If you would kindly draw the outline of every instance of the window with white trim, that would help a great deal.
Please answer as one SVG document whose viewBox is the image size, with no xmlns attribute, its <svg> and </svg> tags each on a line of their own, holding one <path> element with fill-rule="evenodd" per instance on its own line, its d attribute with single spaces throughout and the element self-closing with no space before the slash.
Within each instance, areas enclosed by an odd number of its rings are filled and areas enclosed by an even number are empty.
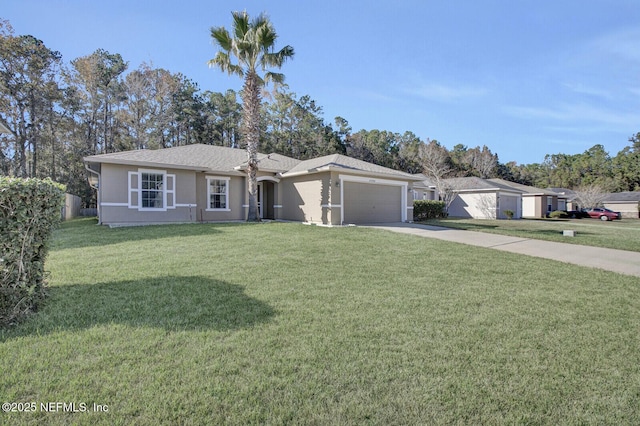
<svg viewBox="0 0 640 426">
<path fill-rule="evenodd" d="M 176 174 L 167 174 L 165 170 L 142 169 L 138 169 L 137 173 L 131 170 L 128 174 L 129 185 L 128 206 L 141 211 L 164 211 L 175 208 L 175 186 Z"/>
<path fill-rule="evenodd" d="M 141 172 L 141 208 L 158 209 L 164 209 L 164 174 L 160 173 L 155 173 Z"/>
<path fill-rule="evenodd" d="M 207 177 L 208 197 L 208 202 L 207 211 L 229 211 L 229 178 L 221 177 Z"/>
</svg>

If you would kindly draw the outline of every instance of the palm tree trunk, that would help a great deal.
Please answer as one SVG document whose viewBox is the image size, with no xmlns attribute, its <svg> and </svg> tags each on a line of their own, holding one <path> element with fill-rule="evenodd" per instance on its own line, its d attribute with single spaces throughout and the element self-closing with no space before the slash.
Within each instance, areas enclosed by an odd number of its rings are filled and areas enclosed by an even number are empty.
<svg viewBox="0 0 640 426">
<path fill-rule="evenodd" d="M 245 120 L 242 127 L 242 132 L 247 145 L 247 155 L 248 159 L 247 174 L 247 183 L 249 198 L 249 206 L 248 210 L 247 221 L 260 221 L 257 202 L 257 180 L 258 162 L 257 157 L 260 132 L 260 87 L 258 81 L 258 75 L 254 72 L 248 72 L 246 76 L 242 94 L 244 114 Z"/>
</svg>

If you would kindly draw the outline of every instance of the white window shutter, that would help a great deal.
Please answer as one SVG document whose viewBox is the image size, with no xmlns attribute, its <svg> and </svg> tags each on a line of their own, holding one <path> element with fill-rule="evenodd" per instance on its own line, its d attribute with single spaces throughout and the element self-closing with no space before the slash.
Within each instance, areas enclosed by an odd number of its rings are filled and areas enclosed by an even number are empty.
<svg viewBox="0 0 640 426">
<path fill-rule="evenodd" d="M 140 208 L 139 197 L 140 188 L 139 190 L 140 175 L 139 172 L 135 172 L 129 171 L 128 174 L 128 202 L 129 208 Z"/>
<path fill-rule="evenodd" d="M 166 208 L 175 209 L 175 186 L 176 174 L 166 174 L 166 189 L 165 193 L 166 199 Z"/>
</svg>

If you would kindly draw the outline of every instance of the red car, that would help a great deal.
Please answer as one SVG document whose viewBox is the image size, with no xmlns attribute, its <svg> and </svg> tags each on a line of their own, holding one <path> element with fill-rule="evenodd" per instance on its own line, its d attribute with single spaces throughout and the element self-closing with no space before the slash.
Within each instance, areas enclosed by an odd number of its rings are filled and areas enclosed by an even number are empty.
<svg viewBox="0 0 640 426">
<path fill-rule="evenodd" d="M 605 221 L 612 220 L 621 219 L 621 215 L 619 212 L 615 212 L 609 209 L 603 208 L 592 208 L 590 209 L 583 209 L 584 212 L 588 214 L 590 218 L 594 218 L 599 219 Z"/>
</svg>

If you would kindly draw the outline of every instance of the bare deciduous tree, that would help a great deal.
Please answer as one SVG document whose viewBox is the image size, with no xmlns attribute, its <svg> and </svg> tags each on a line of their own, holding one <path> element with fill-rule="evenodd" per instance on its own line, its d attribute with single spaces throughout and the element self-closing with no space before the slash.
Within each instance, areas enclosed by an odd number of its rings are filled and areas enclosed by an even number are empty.
<svg viewBox="0 0 640 426">
<path fill-rule="evenodd" d="M 603 202 L 606 197 L 606 193 L 600 185 L 595 184 L 591 184 L 582 186 L 575 190 L 576 194 L 576 198 L 580 204 L 581 208 L 591 208 L 601 206 Z"/>
<path fill-rule="evenodd" d="M 448 151 L 435 140 L 433 140 L 420 146 L 418 152 L 419 160 L 423 169 L 423 173 L 428 177 L 433 180 L 442 200 L 445 202 L 445 211 L 447 211 L 451 203 L 455 197 L 455 185 L 450 181 L 445 180 L 453 173 L 453 168 L 451 164 L 451 159 Z"/>
</svg>

